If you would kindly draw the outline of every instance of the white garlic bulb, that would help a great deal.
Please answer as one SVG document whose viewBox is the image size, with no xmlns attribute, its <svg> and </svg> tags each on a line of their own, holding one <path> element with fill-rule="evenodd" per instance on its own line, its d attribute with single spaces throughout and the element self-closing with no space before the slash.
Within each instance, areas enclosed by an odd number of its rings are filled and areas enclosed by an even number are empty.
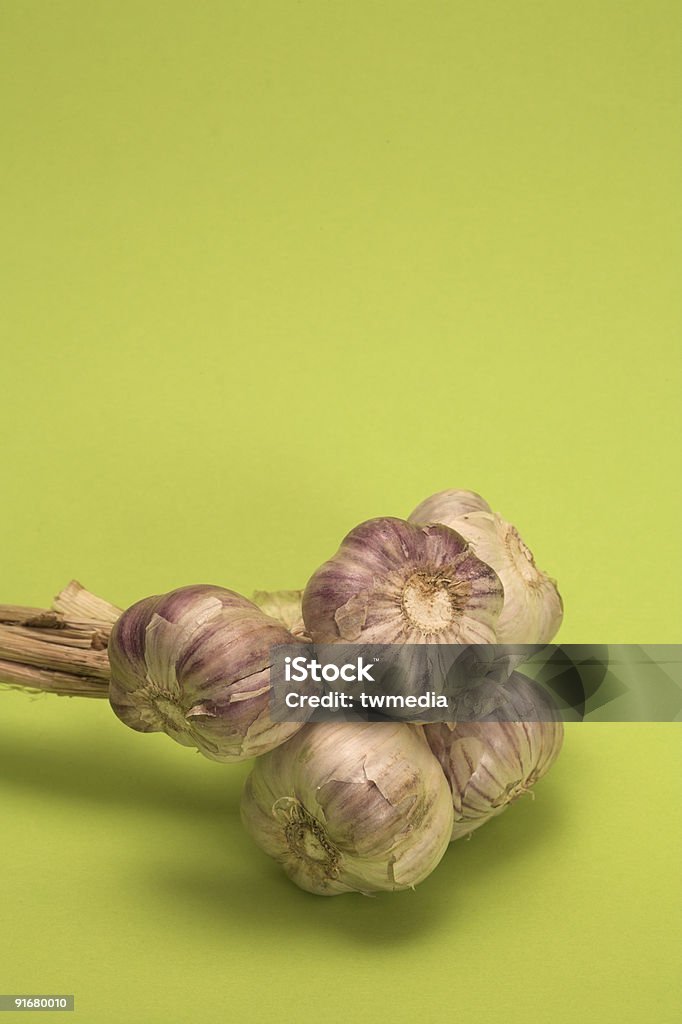
<svg viewBox="0 0 682 1024">
<path fill-rule="evenodd" d="M 279 862 L 292 880 L 305 890 L 326 896 L 356 891 L 363 893 L 411 888 L 423 880 L 437 866 L 450 840 L 453 818 L 452 800 L 445 776 L 420 731 L 404 724 L 332 723 L 306 726 L 289 741 L 258 760 L 246 784 L 242 802 L 242 819 L 247 830 L 260 847 Z"/>
<path fill-rule="evenodd" d="M 434 495 L 421 503 L 408 518 L 411 523 L 422 524 L 438 522 L 448 526 L 460 533 L 470 544 L 477 556 L 496 571 L 504 587 L 504 604 L 495 628 L 498 641 L 502 643 L 548 643 L 556 634 L 563 619 L 563 603 L 554 580 L 537 568 L 532 554 L 521 538 L 515 527 L 490 510 L 481 498 L 481 509 L 461 512 L 467 503 L 461 496 L 472 492 L 445 491 Z"/>
<path fill-rule="evenodd" d="M 210 759 L 226 762 L 238 761 L 262 754 L 288 739 L 301 727 L 299 723 L 273 723 L 269 713 L 271 649 L 275 645 L 296 643 L 296 639 L 281 625 L 241 595 L 217 586 L 196 585 L 142 600 L 124 612 L 113 627 L 109 644 L 110 676 L 109 697 L 112 708 L 122 721 L 135 730 L 145 732 L 163 731 L 184 746 L 193 746 Z"/>
<path fill-rule="evenodd" d="M 545 775 L 558 756 L 563 742 L 563 724 L 539 686 L 521 673 L 513 673 L 509 681 L 506 717 L 516 709 L 518 720 L 497 721 L 494 714 L 481 721 L 427 724 L 423 727 L 424 735 L 443 770 L 451 788 L 454 816 L 452 840 L 467 835 L 503 811 L 520 796 L 530 791 L 537 781 Z"/>
<path fill-rule="evenodd" d="M 495 643 L 497 623 L 503 603 L 502 583 L 493 569 L 478 557 L 460 534 L 441 524 L 418 526 L 397 518 L 386 517 L 370 520 L 357 526 L 343 541 L 337 553 L 312 576 L 303 594 L 303 615 L 308 635 L 317 643 L 353 642 L 394 644 L 407 643 Z"/>
<path fill-rule="evenodd" d="M 454 519 L 473 512 L 492 512 L 491 508 L 482 496 L 473 491 L 457 489 L 448 489 L 437 493 L 424 500 L 413 512 L 409 520 L 416 523 L 442 522 L 449 526 Z"/>
</svg>

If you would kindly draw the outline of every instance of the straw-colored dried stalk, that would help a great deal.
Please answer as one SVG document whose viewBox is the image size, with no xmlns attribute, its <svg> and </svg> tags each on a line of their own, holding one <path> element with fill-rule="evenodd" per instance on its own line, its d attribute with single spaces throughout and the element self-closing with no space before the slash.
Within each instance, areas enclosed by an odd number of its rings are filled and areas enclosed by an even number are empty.
<svg viewBox="0 0 682 1024">
<path fill-rule="evenodd" d="M 0 683 L 62 695 L 106 698 L 108 694 L 109 666 L 107 646 L 112 627 L 122 610 L 90 592 L 74 579 L 56 596 L 50 609 L 0 605 Z"/>
</svg>

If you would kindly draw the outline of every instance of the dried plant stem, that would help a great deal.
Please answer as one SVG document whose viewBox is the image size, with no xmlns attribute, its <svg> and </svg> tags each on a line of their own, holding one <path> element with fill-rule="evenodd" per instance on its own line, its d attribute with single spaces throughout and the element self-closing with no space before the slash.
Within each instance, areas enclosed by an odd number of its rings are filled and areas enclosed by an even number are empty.
<svg viewBox="0 0 682 1024">
<path fill-rule="evenodd" d="M 109 664 L 107 653 L 107 644 L 112 627 L 122 610 L 91 593 L 74 580 L 56 596 L 50 610 L 0 604 L 0 683 L 64 695 L 106 698 L 108 694 Z"/>
</svg>

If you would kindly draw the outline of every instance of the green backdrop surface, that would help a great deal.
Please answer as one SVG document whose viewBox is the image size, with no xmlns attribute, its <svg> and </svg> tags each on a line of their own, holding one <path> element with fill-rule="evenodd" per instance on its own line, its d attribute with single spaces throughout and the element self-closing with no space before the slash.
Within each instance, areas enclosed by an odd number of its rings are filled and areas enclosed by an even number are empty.
<svg viewBox="0 0 682 1024">
<path fill-rule="evenodd" d="M 240 590 L 300 586 L 354 524 L 375 515 L 406 515 L 425 495 L 447 486 L 473 487 L 519 527 L 543 566 L 558 578 L 566 607 L 564 642 L 671 643 L 679 641 L 682 486 L 679 395 L 681 13 L 675 3 L 315 2 L 29 2 L 5 2 L 0 13 L 2 276 L 0 602 L 43 605 L 71 576 L 120 605 L 190 582 L 215 582 Z M 536 793 L 447 854 L 438 871 L 416 891 L 377 898 L 316 899 L 295 889 L 241 832 L 236 808 L 247 766 L 218 767 L 160 737 L 140 737 L 119 725 L 105 703 L 0 693 L 0 992 L 74 992 L 82 1021 L 429 1021 L 673 1022 L 680 1002 L 680 725 L 574 725 L 558 764 Z"/>
</svg>

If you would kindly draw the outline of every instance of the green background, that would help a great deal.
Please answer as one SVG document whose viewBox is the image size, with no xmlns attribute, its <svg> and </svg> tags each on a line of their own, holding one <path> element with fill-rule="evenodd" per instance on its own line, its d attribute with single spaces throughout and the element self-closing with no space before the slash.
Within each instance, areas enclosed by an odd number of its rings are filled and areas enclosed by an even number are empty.
<svg viewBox="0 0 682 1024">
<path fill-rule="evenodd" d="M 680 260 L 682 256 L 680 6 L 671 2 L 264 2 L 30 2 L 1 4 L 3 290 L 0 428 L 0 601 L 42 605 L 72 576 L 118 604 L 202 580 L 245 591 L 301 585 L 355 523 L 375 515 L 406 515 L 425 495 L 447 486 L 473 487 L 516 524 L 563 591 L 566 642 L 667 643 L 680 641 Z M 0 991 L 73 992 L 82 1021 L 429 1021 L 673 1022 L 679 1006 L 681 795 L 679 725 L 579 725 L 568 728 L 564 754 L 536 794 L 449 852 L 436 873 L 416 891 L 377 898 L 316 899 L 295 889 L 241 832 L 236 807 L 247 766 L 216 766 L 158 736 L 143 737 L 123 729 L 104 703 L 0 693 Z"/>
</svg>

